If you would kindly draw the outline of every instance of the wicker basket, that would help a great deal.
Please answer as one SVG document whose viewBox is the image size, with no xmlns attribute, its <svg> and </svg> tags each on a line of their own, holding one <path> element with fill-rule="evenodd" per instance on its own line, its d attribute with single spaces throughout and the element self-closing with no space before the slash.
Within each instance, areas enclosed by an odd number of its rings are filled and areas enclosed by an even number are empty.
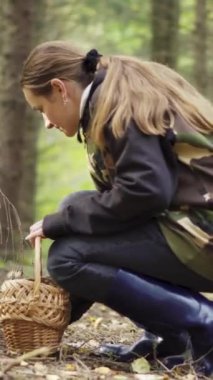
<svg viewBox="0 0 213 380">
<path fill-rule="evenodd" d="M 52 280 L 48 278 L 42 278 L 41 273 L 41 259 L 40 238 L 36 238 L 35 245 L 35 268 L 34 266 L 35 279 L 19 279 L 7 280 L 2 284 L 0 296 L 0 322 L 2 323 L 4 339 L 8 352 L 21 353 L 45 346 L 51 347 L 55 347 L 60 343 L 63 333 L 69 322 L 71 309 L 70 304 L 69 294 L 61 288 L 54 284 Z"/>
</svg>

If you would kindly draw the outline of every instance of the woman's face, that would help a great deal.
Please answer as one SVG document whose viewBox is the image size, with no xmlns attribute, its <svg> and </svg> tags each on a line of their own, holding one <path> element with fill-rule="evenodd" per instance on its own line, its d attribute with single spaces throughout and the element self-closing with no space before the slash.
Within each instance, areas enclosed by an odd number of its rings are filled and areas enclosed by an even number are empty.
<svg viewBox="0 0 213 380">
<path fill-rule="evenodd" d="M 60 130 L 67 136 L 71 137 L 75 135 L 78 129 L 79 122 L 80 116 L 79 117 L 80 104 L 81 96 L 83 91 L 79 84 L 75 82 L 67 81 L 63 81 L 58 79 L 54 79 L 51 81 L 52 87 L 52 91 L 50 95 L 46 96 L 39 95 L 35 95 L 32 90 L 26 87 L 23 88 L 24 95 L 27 102 L 31 108 L 40 112 L 41 112 L 43 117 L 46 129 L 55 128 Z"/>
</svg>

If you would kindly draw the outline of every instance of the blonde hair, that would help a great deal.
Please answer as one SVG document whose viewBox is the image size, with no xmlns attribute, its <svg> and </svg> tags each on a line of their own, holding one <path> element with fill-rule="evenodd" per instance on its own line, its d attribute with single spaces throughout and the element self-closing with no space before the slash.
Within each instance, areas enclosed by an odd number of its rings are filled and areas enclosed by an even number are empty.
<svg viewBox="0 0 213 380">
<path fill-rule="evenodd" d="M 98 98 L 96 112 L 92 121 L 91 130 L 91 136 L 98 145 L 103 145 L 104 141 L 104 127 L 109 121 L 114 135 L 118 137 L 122 135 L 130 120 L 133 119 L 142 132 L 146 134 L 159 135 L 164 135 L 167 128 L 173 126 L 175 112 L 179 114 L 196 130 L 206 134 L 213 133 L 213 108 L 211 103 L 204 97 L 178 73 L 166 66 L 155 62 L 143 61 L 133 57 L 118 56 L 108 57 L 109 58 L 102 57 L 100 61 L 100 65 L 108 70 L 104 81 L 102 84 Z M 165 120 L 166 113 L 169 118 L 169 124 Z"/>
<path fill-rule="evenodd" d="M 213 108 L 210 102 L 206 99 L 178 73 L 164 65 L 154 62 L 143 61 L 133 57 L 119 56 L 97 58 L 98 68 L 106 68 L 106 75 L 102 83 L 89 130 L 90 135 L 98 146 L 103 147 L 104 143 L 104 129 L 106 124 L 110 122 L 115 137 L 120 137 L 132 118 L 143 133 L 155 135 L 164 135 L 167 128 L 172 127 L 174 120 L 174 112 L 178 113 L 196 130 L 208 134 L 213 132 Z M 51 93 L 51 79 L 56 78 L 64 80 L 73 80 L 81 84 L 84 89 L 94 78 L 94 72 L 89 72 L 83 65 L 86 55 L 68 43 L 60 41 L 52 41 L 38 45 L 30 54 L 24 65 L 22 74 L 21 85 L 30 88 L 35 94 L 47 96 Z"/>
</svg>

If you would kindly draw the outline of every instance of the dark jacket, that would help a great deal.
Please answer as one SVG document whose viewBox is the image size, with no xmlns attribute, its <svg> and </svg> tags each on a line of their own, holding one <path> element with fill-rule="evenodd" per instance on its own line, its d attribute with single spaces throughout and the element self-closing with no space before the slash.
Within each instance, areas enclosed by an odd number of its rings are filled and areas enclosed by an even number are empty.
<svg viewBox="0 0 213 380">
<path fill-rule="evenodd" d="M 98 192 L 90 194 L 82 194 L 82 201 L 72 205 L 63 211 L 44 217 L 44 232 L 46 236 L 55 239 L 72 233 L 95 234 L 108 234 L 123 231 L 141 223 L 145 223 L 152 218 L 156 218 L 169 244 L 180 260 L 197 272 L 208 278 L 213 280 L 213 256 L 211 235 L 207 231 L 213 227 L 212 196 L 212 179 L 211 166 L 209 166 L 210 173 L 206 174 L 206 163 L 202 166 L 204 157 L 198 162 L 193 157 L 193 143 L 193 139 L 196 134 L 191 132 L 186 123 L 176 115 L 175 124 L 173 130 L 169 129 L 165 137 L 146 135 L 139 130 L 132 119 L 122 138 L 116 139 L 113 135 L 109 124 L 105 129 L 106 146 L 103 152 L 99 150 L 89 138 L 85 139 L 92 176 Z M 83 130 L 85 137 L 97 94 L 99 84 L 103 81 L 104 77 L 103 73 L 99 73 L 96 77 L 86 104 L 82 121 Z M 180 158 L 184 148 L 179 144 L 186 144 L 185 140 L 189 143 L 192 156 L 188 161 Z M 208 150 L 205 144 L 204 149 L 212 164 L 212 149 Z M 196 174 L 201 172 L 204 173 L 202 181 L 202 191 Z M 197 172 L 187 164 L 194 160 L 196 161 L 194 166 L 198 168 Z M 196 145 L 201 143 L 201 137 L 197 135 Z M 204 215 L 207 210 L 209 214 L 209 221 Z M 203 224 L 198 227 L 198 218 L 195 214 L 199 214 L 199 222 Z M 206 238 L 204 245 L 203 238 L 204 233 Z M 210 194 L 207 201 L 205 195 Z"/>
</svg>

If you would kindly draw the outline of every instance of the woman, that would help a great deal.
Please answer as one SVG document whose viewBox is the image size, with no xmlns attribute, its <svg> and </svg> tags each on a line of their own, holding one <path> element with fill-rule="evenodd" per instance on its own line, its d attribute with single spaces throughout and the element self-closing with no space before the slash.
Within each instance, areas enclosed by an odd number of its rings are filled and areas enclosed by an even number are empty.
<svg viewBox="0 0 213 380">
<path fill-rule="evenodd" d="M 100 302 L 128 317 L 147 331 L 139 342 L 129 348 L 107 345 L 101 348 L 101 353 L 113 353 L 120 360 L 130 360 L 135 355 L 148 355 L 153 358 L 153 347 L 157 346 L 155 354 L 169 367 L 184 361 L 183 353 L 190 348 L 196 370 L 209 376 L 213 371 L 213 304 L 198 292 L 213 292 L 213 183 L 212 179 L 213 147 L 213 107 L 190 84 L 174 71 L 160 64 L 123 56 L 103 57 L 94 49 L 85 55 L 65 42 L 48 42 L 38 46 L 32 51 L 24 65 L 21 83 L 26 100 L 32 108 L 42 112 L 46 128 L 58 128 L 68 136 L 77 136 L 80 141 L 84 140 L 87 147 L 91 172 L 97 191 L 78 192 L 67 197 L 63 202 L 58 212 L 48 215 L 31 227 L 27 238 L 33 243 L 37 235 L 55 240 L 49 250 L 48 267 L 49 273 L 59 284 L 70 292 L 73 306 L 71 322 L 77 320 L 95 301 Z"/>
</svg>

